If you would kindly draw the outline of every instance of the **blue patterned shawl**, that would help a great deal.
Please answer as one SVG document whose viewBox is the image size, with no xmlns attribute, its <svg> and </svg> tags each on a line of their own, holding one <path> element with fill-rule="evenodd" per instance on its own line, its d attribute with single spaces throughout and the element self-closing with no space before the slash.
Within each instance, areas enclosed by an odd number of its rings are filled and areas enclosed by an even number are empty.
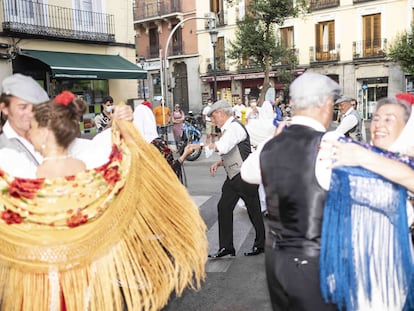
<svg viewBox="0 0 414 311">
<path fill-rule="evenodd" d="M 413 291 L 414 285 L 412 281 L 413 273 L 413 262 L 412 258 L 406 206 L 407 192 L 405 188 L 361 167 L 341 167 L 333 169 L 330 187 L 325 205 L 322 232 L 320 262 L 321 290 L 325 300 L 337 304 L 340 309 L 353 310 L 358 310 L 358 296 L 362 290 L 365 296 L 370 302 L 374 291 L 379 291 L 385 305 L 391 305 L 403 296 Z M 368 148 L 387 157 L 400 161 L 414 168 L 414 160 L 406 156 L 404 157 L 374 147 L 365 145 Z M 413 310 L 413 300 L 411 296 L 406 303 L 406 310 Z M 355 232 L 357 227 L 363 233 L 358 235 Z M 394 269 L 390 278 L 389 269 Z"/>
</svg>

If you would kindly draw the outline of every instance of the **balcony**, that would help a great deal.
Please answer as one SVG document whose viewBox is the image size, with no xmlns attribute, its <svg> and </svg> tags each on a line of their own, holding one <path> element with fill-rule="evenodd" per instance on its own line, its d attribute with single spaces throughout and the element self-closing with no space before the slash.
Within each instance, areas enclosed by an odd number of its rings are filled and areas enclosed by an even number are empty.
<svg viewBox="0 0 414 311">
<path fill-rule="evenodd" d="M 114 16 L 112 15 L 88 11 L 83 11 L 59 6 L 49 5 L 23 0 L 19 1 L 11 0 L 0 0 L 1 23 L 4 33 L 19 37 L 52 38 L 56 40 L 90 41 L 95 42 L 115 42 L 115 37 Z"/>
<path fill-rule="evenodd" d="M 310 63 L 321 62 L 336 62 L 340 60 L 340 46 L 338 43 L 334 49 L 332 46 L 326 45 L 321 45 L 309 48 Z"/>
<path fill-rule="evenodd" d="M 181 12 L 181 0 L 175 0 L 153 1 L 155 0 L 145 1 L 135 0 L 133 10 L 133 16 L 135 23 L 136 21 L 147 20 L 157 18 L 165 17 L 169 15 L 174 15 Z"/>
<path fill-rule="evenodd" d="M 371 40 L 353 41 L 353 59 L 380 58 L 386 57 L 387 43 L 387 39 L 379 38 L 375 38 Z"/>
<path fill-rule="evenodd" d="M 148 49 L 148 53 L 147 51 L 148 58 L 160 58 L 160 49 L 159 45 L 150 45 Z"/>
<path fill-rule="evenodd" d="M 329 8 L 338 7 L 340 4 L 340 0 L 311 0 L 310 3 L 310 9 L 313 11 L 325 9 Z"/>
<path fill-rule="evenodd" d="M 353 2 L 354 4 L 367 2 L 374 1 L 376 0 L 353 0 Z"/>
</svg>

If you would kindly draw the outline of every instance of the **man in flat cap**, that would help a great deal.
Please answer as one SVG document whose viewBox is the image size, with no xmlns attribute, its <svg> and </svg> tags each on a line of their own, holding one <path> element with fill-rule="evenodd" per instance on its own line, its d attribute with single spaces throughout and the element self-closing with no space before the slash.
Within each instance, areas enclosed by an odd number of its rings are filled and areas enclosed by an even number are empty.
<svg viewBox="0 0 414 311">
<path fill-rule="evenodd" d="M 227 177 L 222 187 L 222 193 L 218 205 L 219 241 L 219 250 L 215 253 L 208 256 L 211 258 L 218 258 L 230 255 L 235 257 L 235 249 L 233 243 L 233 211 L 240 197 L 245 202 L 250 219 L 256 232 L 256 235 L 253 247 L 249 252 L 244 253 L 245 256 L 253 256 L 264 252 L 265 235 L 265 231 L 258 193 L 258 185 L 250 184 L 242 180 L 240 174 L 240 169 L 243 162 L 251 152 L 251 147 L 248 133 L 245 128 L 238 120 L 233 117 L 233 110 L 226 100 L 219 100 L 213 104 L 207 115 L 214 124 L 220 128 L 223 134 L 219 141 L 207 145 L 206 148 L 213 150 L 221 156 L 221 160 L 211 165 L 210 170 L 211 176 L 214 176 L 219 166 L 223 166 L 227 174 Z"/>
<path fill-rule="evenodd" d="M 0 96 L 0 107 L 2 114 L 7 120 L 3 127 L 3 132 L 0 136 L 0 148 L 5 148 L 15 150 L 24 155 L 36 166 L 43 161 L 42 156 L 34 150 L 29 138 L 29 132 L 31 125 L 31 121 L 33 117 L 32 106 L 48 101 L 49 97 L 45 90 L 32 78 L 18 73 L 5 78 L 2 82 L 2 92 Z M 68 150 L 73 157 L 83 160 L 89 169 L 104 164 L 108 159 L 111 149 L 111 134 L 104 131 L 98 135 L 92 140 L 79 138 L 74 141 Z M 127 105 L 115 108 L 114 114 L 115 118 L 121 119 L 132 120 L 132 109 Z M 18 161 L 11 161 L 10 165 L 19 166 Z"/>
<path fill-rule="evenodd" d="M 340 97 L 335 103 L 338 107 L 341 114 L 341 121 L 336 130 L 338 132 L 354 140 L 358 141 L 362 141 L 362 120 L 358 112 L 354 109 L 353 104 L 353 99 L 349 97 Z"/>
</svg>

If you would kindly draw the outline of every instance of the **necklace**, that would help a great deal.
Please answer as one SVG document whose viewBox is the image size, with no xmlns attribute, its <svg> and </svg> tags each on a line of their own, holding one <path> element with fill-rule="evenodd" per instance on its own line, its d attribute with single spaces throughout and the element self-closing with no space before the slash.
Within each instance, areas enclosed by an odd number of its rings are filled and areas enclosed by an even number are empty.
<svg viewBox="0 0 414 311">
<path fill-rule="evenodd" d="M 60 156 L 51 156 L 45 157 L 44 156 L 43 161 L 54 160 L 66 159 L 70 157 L 69 155 L 62 155 Z"/>
</svg>

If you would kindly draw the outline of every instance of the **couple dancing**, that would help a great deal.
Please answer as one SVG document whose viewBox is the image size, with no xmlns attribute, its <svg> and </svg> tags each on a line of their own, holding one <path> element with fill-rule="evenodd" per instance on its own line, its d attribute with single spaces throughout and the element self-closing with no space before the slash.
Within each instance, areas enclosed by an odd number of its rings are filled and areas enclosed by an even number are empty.
<svg viewBox="0 0 414 311">
<path fill-rule="evenodd" d="M 92 140 L 79 139 L 79 119 L 86 107 L 85 102 L 66 90 L 51 100 L 37 82 L 28 77 L 16 74 L 4 80 L 0 101 L 2 112 L 7 118 L 0 140 L 0 172 L 1 204 L 0 237 L 2 248 L 0 252 L 0 309 L 9 310 L 157 310 L 166 304 L 172 291 L 180 295 L 187 286 L 197 288 L 204 277 L 204 266 L 207 250 L 204 224 L 194 203 L 157 150 L 145 141 L 130 122 L 132 113 L 127 106 L 115 107 L 113 127 L 100 133 Z"/>
</svg>

